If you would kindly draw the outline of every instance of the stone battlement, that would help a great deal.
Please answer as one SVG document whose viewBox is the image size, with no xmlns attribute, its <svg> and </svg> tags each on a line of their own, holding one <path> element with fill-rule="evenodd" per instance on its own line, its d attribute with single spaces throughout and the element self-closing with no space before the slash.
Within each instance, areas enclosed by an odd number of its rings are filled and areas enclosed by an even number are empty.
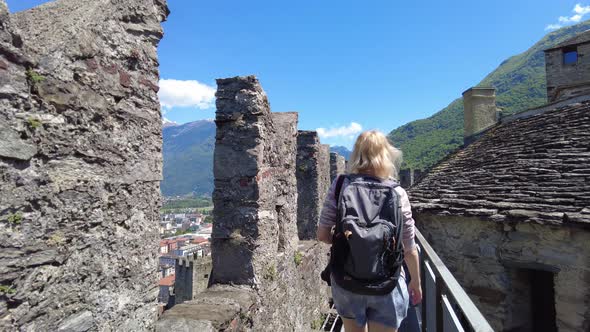
<svg viewBox="0 0 590 332">
<path fill-rule="evenodd" d="M 175 305 L 192 300 L 200 293 L 208 287 L 212 266 L 211 256 L 204 256 L 200 257 L 196 255 L 191 255 L 184 257 L 178 257 L 175 262 Z"/>
<path fill-rule="evenodd" d="M 296 166 L 297 188 L 298 197 L 297 200 L 297 226 L 299 239 L 304 240 L 315 239 L 316 230 L 320 215 L 321 207 L 330 184 L 330 155 L 329 146 L 321 144 L 318 133 L 314 131 L 299 131 L 297 137 L 297 162 Z"/>
<path fill-rule="evenodd" d="M 185 256 L 176 258 L 176 264 L 179 266 L 189 267 L 197 265 L 206 264 L 211 262 L 211 257 L 209 256 L 187 255 L 189 256 Z"/>
<path fill-rule="evenodd" d="M 193 298 L 166 311 L 157 325 L 157 331 L 167 331 L 171 329 L 209 331 L 227 330 L 284 331 L 308 331 L 312 321 L 319 319 L 322 310 L 328 310 L 328 288 L 318 276 L 327 263 L 328 247 L 316 241 L 300 242 L 298 234 L 298 186 L 302 182 L 295 176 L 298 159 L 297 113 L 271 113 L 266 95 L 254 76 L 218 80 L 216 123 L 217 127 L 214 168 L 215 184 L 213 213 L 215 222 L 211 239 L 212 269 L 208 289 Z M 307 179 L 310 186 L 326 191 L 329 183 L 329 148 L 319 143 L 319 138 L 308 151 L 321 159 L 318 175 Z M 320 197 L 316 196 L 313 205 L 317 209 Z M 192 261 L 181 261 L 186 265 Z"/>
</svg>

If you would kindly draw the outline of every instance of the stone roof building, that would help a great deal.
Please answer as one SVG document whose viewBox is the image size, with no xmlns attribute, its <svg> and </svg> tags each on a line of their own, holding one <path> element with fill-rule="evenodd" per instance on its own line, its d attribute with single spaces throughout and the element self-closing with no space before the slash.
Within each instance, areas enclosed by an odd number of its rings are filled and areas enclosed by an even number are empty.
<svg viewBox="0 0 590 332">
<path fill-rule="evenodd" d="M 550 49 L 545 50 L 545 55 L 547 83 L 547 93 L 549 102 L 590 94 L 590 29 L 564 42 L 556 45 Z"/>
<path fill-rule="evenodd" d="M 425 210 L 439 214 L 457 214 L 469 216 L 485 216 L 497 221 L 504 221 L 509 219 L 555 225 L 572 224 L 590 225 L 590 108 L 590 102 L 583 102 L 548 111 L 542 114 L 514 121 L 494 127 L 478 140 L 439 163 L 412 191 L 415 209 L 419 211 Z"/>
<path fill-rule="evenodd" d="M 508 117 L 498 117 L 493 88 L 473 88 L 464 93 L 465 115 L 465 146 L 439 163 L 409 191 L 418 226 L 496 330 L 513 331 L 586 331 L 590 330 L 590 248 L 587 244 L 590 240 L 590 93 L 576 88 L 590 83 L 590 66 L 575 65 L 576 74 L 567 77 L 584 79 L 574 83 L 556 80 L 550 92 L 562 91 L 549 96 L 550 104 Z M 572 40 L 580 51 L 589 44 L 582 43 L 588 32 Z M 546 51 L 549 58 L 553 52 L 571 49 L 572 45 L 567 43 Z M 547 62 L 548 81 L 552 79 L 555 62 Z"/>
</svg>

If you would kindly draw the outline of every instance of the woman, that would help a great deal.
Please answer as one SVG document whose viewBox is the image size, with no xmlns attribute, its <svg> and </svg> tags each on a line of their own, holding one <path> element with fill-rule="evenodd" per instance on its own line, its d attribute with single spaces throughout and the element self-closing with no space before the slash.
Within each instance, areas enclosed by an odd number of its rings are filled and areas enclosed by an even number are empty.
<svg viewBox="0 0 590 332">
<path fill-rule="evenodd" d="M 332 295 L 337 311 L 342 318 L 346 332 L 363 332 L 367 331 L 374 332 L 396 332 L 407 313 L 410 294 L 413 305 L 419 303 L 422 297 L 422 292 L 420 284 L 419 261 L 416 246 L 414 240 L 415 230 L 409 200 L 406 191 L 398 185 L 395 190 L 400 199 L 403 222 L 403 233 L 404 260 L 409 270 L 411 277 L 410 283 L 406 287 L 405 276 L 401 271 L 397 286 L 389 293 L 385 295 L 360 295 L 344 289 L 337 284 L 332 275 Z M 349 173 L 366 176 L 374 181 L 384 184 L 394 185 L 401 165 L 401 151 L 393 147 L 382 133 L 375 131 L 368 131 L 361 134 L 356 141 L 349 165 Z M 318 240 L 330 244 L 332 243 L 332 230 L 336 223 L 338 205 L 337 198 L 348 184 L 346 177 L 340 187 L 340 192 L 336 193 L 337 179 L 332 184 L 323 207 L 317 232 Z"/>
</svg>

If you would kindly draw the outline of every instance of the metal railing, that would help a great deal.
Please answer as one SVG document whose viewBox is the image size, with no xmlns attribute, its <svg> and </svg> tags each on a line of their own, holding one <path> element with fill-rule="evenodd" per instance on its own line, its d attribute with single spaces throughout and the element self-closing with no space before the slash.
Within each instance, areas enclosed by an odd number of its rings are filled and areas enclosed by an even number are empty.
<svg viewBox="0 0 590 332">
<path fill-rule="evenodd" d="M 423 296 L 421 308 L 422 331 L 435 332 L 462 331 L 493 332 L 492 328 L 442 261 L 420 232 L 416 228 L 416 240 L 421 248 L 420 255 L 420 267 Z"/>
<path fill-rule="evenodd" d="M 342 327 L 342 322 L 334 306 L 335 305 L 332 305 L 320 329 L 322 331 L 337 332 L 339 332 L 344 329 Z"/>
</svg>

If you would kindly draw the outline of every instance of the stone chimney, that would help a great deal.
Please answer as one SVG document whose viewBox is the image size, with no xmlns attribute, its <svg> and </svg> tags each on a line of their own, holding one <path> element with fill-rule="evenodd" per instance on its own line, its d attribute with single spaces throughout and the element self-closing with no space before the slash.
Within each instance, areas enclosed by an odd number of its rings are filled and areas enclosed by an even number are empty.
<svg viewBox="0 0 590 332">
<path fill-rule="evenodd" d="M 496 106 L 495 92 L 495 88 L 485 87 L 473 87 L 463 92 L 464 112 L 464 144 L 466 145 L 477 139 L 478 135 L 494 125 L 498 122 L 498 110 Z"/>
</svg>

